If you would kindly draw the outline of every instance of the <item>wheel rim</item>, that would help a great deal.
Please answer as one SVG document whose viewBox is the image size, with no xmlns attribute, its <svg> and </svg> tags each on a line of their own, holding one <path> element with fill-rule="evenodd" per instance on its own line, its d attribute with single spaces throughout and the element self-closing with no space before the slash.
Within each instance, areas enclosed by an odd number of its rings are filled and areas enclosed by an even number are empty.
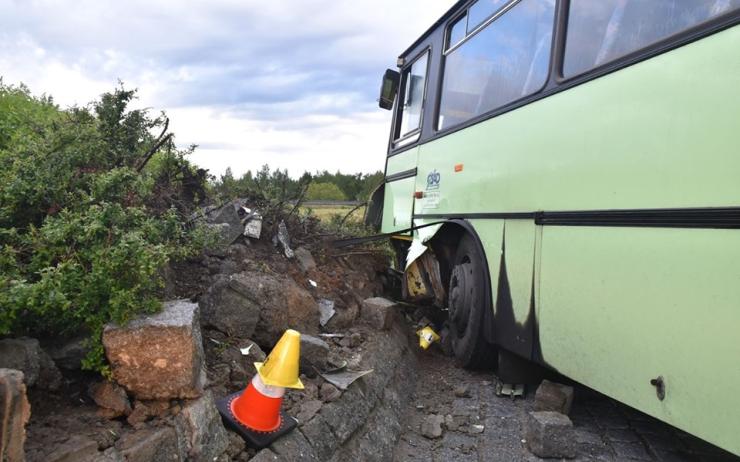
<svg viewBox="0 0 740 462">
<path fill-rule="evenodd" d="M 469 279 L 469 275 L 472 275 L 472 266 L 469 262 L 455 267 L 451 278 L 450 291 L 449 316 L 451 321 L 451 327 L 459 334 L 455 337 L 464 337 L 466 331 L 469 323 L 472 289 Z"/>
</svg>

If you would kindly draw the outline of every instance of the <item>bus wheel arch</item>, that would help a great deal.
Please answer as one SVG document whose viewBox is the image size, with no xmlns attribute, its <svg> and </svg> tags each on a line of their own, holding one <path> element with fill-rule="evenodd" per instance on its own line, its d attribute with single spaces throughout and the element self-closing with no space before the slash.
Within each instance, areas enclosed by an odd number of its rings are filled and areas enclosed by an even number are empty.
<svg viewBox="0 0 740 462">
<path fill-rule="evenodd" d="M 460 365 L 471 368 L 480 368 L 495 367 L 497 355 L 494 347 L 495 341 L 494 335 L 495 331 L 492 300 L 491 281 L 485 252 L 480 239 L 472 224 L 463 220 L 453 220 L 443 225 L 433 239 L 431 245 L 439 261 L 441 276 L 446 285 L 449 315 L 449 327 L 450 347 Z"/>
</svg>

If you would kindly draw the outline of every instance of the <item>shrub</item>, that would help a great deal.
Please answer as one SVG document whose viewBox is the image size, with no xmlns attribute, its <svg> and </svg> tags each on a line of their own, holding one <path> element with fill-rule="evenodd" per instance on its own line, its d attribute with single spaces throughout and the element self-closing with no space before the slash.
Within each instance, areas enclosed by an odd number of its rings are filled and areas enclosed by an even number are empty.
<svg viewBox="0 0 740 462">
<path fill-rule="evenodd" d="M 83 362 L 84 368 L 107 372 L 101 342 L 102 328 L 109 322 L 124 323 L 138 314 L 156 312 L 160 307 L 158 295 L 162 286 L 161 268 L 171 259 L 185 257 L 199 251 L 210 238 L 204 230 L 187 228 L 185 218 L 205 194 L 206 172 L 194 168 L 184 157 L 193 150 L 180 151 L 175 148 L 172 135 L 166 135 L 168 121 L 163 114 L 153 119 L 147 111 L 127 110 L 136 93 L 119 88 L 87 107 L 61 110 L 47 97 L 36 98 L 24 87 L 4 86 L 0 80 L 0 334 L 60 335 L 83 332 L 89 334 L 90 352 Z M 159 138 L 152 135 L 151 130 L 162 130 Z"/>
</svg>

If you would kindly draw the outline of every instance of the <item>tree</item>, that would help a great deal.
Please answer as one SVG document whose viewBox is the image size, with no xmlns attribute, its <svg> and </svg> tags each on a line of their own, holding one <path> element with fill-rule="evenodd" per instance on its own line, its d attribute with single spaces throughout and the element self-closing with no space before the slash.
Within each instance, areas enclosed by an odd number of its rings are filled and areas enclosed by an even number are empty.
<svg viewBox="0 0 740 462">
<path fill-rule="evenodd" d="M 340 188 L 336 184 L 330 183 L 320 183 L 314 182 L 309 185 L 306 195 L 306 200 L 316 200 L 339 201 L 346 200 L 346 197 Z"/>
</svg>

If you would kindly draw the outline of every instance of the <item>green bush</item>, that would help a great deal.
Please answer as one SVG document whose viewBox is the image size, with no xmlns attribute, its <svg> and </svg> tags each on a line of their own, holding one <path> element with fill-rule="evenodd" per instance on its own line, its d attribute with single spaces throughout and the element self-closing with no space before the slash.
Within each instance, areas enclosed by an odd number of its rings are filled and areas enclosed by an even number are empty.
<svg viewBox="0 0 740 462">
<path fill-rule="evenodd" d="M 170 134 L 166 136 L 167 120 L 163 114 L 153 119 L 146 111 L 127 110 L 136 93 L 119 88 L 87 107 L 61 110 L 47 97 L 36 98 L 24 87 L 4 86 L 0 80 L 0 335 L 61 335 L 84 332 L 89 335 L 90 353 L 83 362 L 84 368 L 107 372 L 101 342 L 102 328 L 109 322 L 124 323 L 138 314 L 156 312 L 161 305 L 158 295 L 163 284 L 160 271 L 169 260 L 188 256 L 200 251 L 210 238 L 206 230 L 187 227 L 185 218 L 205 194 L 206 172 L 195 168 L 183 157 L 193 150 L 178 151 Z M 151 135 L 152 129 L 163 134 L 158 137 Z"/>
</svg>

